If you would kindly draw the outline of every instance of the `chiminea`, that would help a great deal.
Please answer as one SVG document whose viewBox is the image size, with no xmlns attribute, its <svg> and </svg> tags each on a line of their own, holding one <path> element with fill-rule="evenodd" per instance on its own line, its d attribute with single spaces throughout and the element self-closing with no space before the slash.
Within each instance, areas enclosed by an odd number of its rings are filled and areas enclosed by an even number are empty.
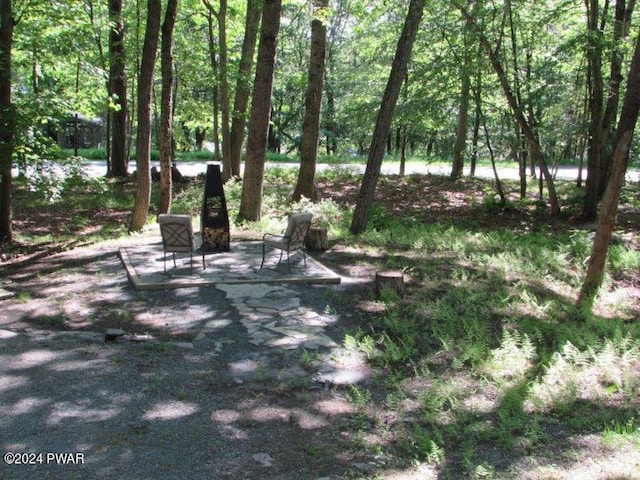
<svg viewBox="0 0 640 480">
<path fill-rule="evenodd" d="M 221 172 L 219 164 L 208 164 L 207 169 L 201 218 L 202 247 L 204 252 L 218 252 L 229 251 L 230 247 L 230 236 L 229 221 L 223 187 Z"/>
</svg>

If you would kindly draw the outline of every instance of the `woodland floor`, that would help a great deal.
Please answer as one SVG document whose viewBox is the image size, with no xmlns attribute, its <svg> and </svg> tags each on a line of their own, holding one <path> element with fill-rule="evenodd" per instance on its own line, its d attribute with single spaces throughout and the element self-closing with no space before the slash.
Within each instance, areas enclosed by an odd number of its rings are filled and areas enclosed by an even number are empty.
<svg viewBox="0 0 640 480">
<path fill-rule="evenodd" d="M 213 354 L 124 344 L 118 351 L 60 341 L 47 348 L 52 352 L 67 348 L 75 362 L 85 357 L 106 369 L 86 374 L 100 376 L 100 381 L 114 382 L 113 395 L 122 395 L 134 388 L 123 379 L 139 376 L 144 397 L 168 398 L 177 409 L 208 405 L 221 425 L 219 440 L 211 440 L 212 433 L 203 423 L 189 423 L 186 439 L 181 425 L 174 425 L 169 433 L 152 422 L 128 416 L 126 422 L 110 431 L 108 420 L 78 429 L 87 445 L 98 444 L 93 473 L 105 478 L 124 478 L 122 474 L 142 478 L 359 478 L 378 474 L 382 478 L 456 478 L 456 471 L 444 472 L 424 466 L 416 470 L 387 459 L 373 459 L 354 449 L 349 417 L 355 414 L 344 390 L 310 387 L 313 372 L 307 368 L 312 361 L 299 352 L 262 352 L 248 344 L 240 329 L 225 331 L 222 343 L 212 342 Z M 221 306 L 224 296 L 187 288 L 186 296 L 134 292 L 109 246 L 96 249 L 82 244 L 82 235 L 109 224 L 126 224 L 130 212 L 105 209 L 90 211 L 90 222 L 77 225 L 78 211 L 26 209 L 17 202 L 14 209 L 14 229 L 22 234 L 45 232 L 52 234 L 71 233 L 79 237 L 76 245 L 50 243 L 33 246 L 14 245 L 1 251 L 0 269 L 5 288 L 18 294 L 0 311 L 0 328 L 17 332 L 44 331 L 71 331 L 102 332 L 115 327 L 131 333 L 148 333 L 164 341 L 194 341 L 194 333 L 188 328 L 169 328 L 171 319 L 189 314 L 191 305 L 217 309 L 230 319 L 234 314 Z M 376 195 L 401 218 L 412 218 L 424 222 L 449 222 L 481 229 L 504 227 L 517 231 L 556 231 L 594 228 L 579 219 L 579 201 L 562 200 L 567 207 L 559 218 L 551 219 L 546 209 L 529 204 L 524 206 L 511 197 L 514 208 L 487 210 L 488 181 L 469 179 L 455 181 L 439 176 L 382 177 Z M 338 339 L 376 310 L 365 300 L 370 298 L 371 283 L 354 283 L 332 289 L 295 287 L 303 301 L 321 311 L 330 302 L 344 320 L 329 332 Z M 353 268 L 373 272 L 376 267 L 346 245 L 334 244 L 320 256 L 323 264 L 344 274 Z M 635 248 L 640 248 L 637 189 L 631 199 L 620 206 L 619 233 Z M 243 382 L 214 370 L 234 361 L 266 364 L 261 376 Z M 324 197 L 353 206 L 359 188 L 355 183 L 332 182 L 318 185 Z M 29 469 L 15 470 L 0 464 L 0 478 L 84 478 L 82 469 L 49 471 L 42 476 Z M 47 449 L 83 448 L 62 435 L 52 447 L 41 438 L 33 443 Z M 148 412 L 153 408 L 148 398 L 121 407 Z M 25 448 L 8 432 L 0 434 L 3 447 Z M 195 450 L 215 450 L 216 458 L 203 462 L 204 454 L 194 454 Z M 125 459 L 127 450 L 150 449 L 148 453 Z M 349 359 L 355 369 L 368 369 L 361 359 Z M 15 346 L 15 352 L 28 356 L 29 344 Z M 46 371 L 33 374 L 46 385 Z M 612 281 L 627 284 L 638 279 L 620 278 Z M 138 237 L 122 241 L 126 244 L 146 240 Z M 167 435 L 174 441 L 167 446 L 160 437 Z M 386 412 L 381 421 L 393 422 Z M 180 463 L 180 448 L 186 463 Z M 154 464 L 144 471 L 144 462 Z M 15 438 L 31 438 L 20 433 Z M 177 456 L 167 455 L 167 447 Z"/>
</svg>

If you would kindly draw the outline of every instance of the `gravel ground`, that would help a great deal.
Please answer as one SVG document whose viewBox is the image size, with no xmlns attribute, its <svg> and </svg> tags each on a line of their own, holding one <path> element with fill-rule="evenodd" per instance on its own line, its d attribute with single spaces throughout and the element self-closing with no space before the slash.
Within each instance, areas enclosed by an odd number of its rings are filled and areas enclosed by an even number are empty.
<svg viewBox="0 0 640 480">
<path fill-rule="evenodd" d="M 5 456 L 0 465 L 0 478 L 5 479 L 238 479 L 303 479 L 334 478 L 367 463 L 347 450 L 349 415 L 354 412 L 343 387 L 315 383 L 315 368 L 322 363 L 340 363 L 342 368 L 364 369 L 364 364 L 341 351 L 306 352 L 253 346 L 223 292 L 210 287 L 136 293 L 128 282 L 114 248 L 84 249 L 29 261 L 4 273 L 6 287 L 15 297 L 0 302 L 0 445 Z M 348 286 L 294 287 L 304 305 L 321 311 L 346 292 Z M 107 328 L 119 328 L 138 337 L 120 337 L 115 341 L 104 341 Z M 326 332 L 339 342 L 350 320 L 349 316 Z"/>
</svg>

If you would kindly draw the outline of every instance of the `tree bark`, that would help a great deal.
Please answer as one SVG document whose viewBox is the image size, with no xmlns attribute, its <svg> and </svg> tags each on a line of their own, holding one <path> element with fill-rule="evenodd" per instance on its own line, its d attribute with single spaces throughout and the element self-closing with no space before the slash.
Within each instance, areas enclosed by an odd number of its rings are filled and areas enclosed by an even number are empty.
<svg viewBox="0 0 640 480">
<path fill-rule="evenodd" d="M 232 122 L 229 143 L 229 152 L 232 176 L 240 178 L 241 158 L 242 145 L 245 133 L 247 110 L 251 89 L 250 74 L 252 69 L 262 9 L 262 0 L 247 0 L 247 9 L 244 38 L 243 42 L 237 82 L 234 100 Z"/>
<path fill-rule="evenodd" d="M 297 182 L 292 198 L 295 201 L 299 201 L 303 196 L 314 202 L 319 201 L 315 181 L 320 125 L 324 70 L 326 47 L 326 23 L 328 16 L 328 0 L 314 0 L 314 17 L 311 23 L 311 41 L 307 88 L 305 96 L 305 106 L 300 153 L 301 161 Z"/>
<path fill-rule="evenodd" d="M 328 250 L 328 232 L 326 228 L 310 227 L 305 238 L 305 246 L 309 251 L 320 252 Z"/>
<path fill-rule="evenodd" d="M 604 110 L 602 124 L 602 159 L 611 159 L 613 137 L 615 133 L 615 122 L 619 107 L 620 89 L 623 81 L 622 68 L 624 58 L 622 44 L 628 38 L 632 14 L 635 4 L 635 0 L 616 0 L 613 33 L 613 45 L 611 59 L 607 101 Z M 611 164 L 604 161 L 603 168 L 603 174 L 599 180 L 598 191 L 599 197 L 604 194 L 609 177 Z"/>
<path fill-rule="evenodd" d="M 580 307 L 591 309 L 604 277 L 606 258 L 611 240 L 615 227 L 620 193 L 621 191 L 628 162 L 630 146 L 640 110 L 640 34 L 636 41 L 635 49 L 629 71 L 625 96 L 615 137 L 613 154 L 611 160 L 611 175 L 601 205 L 598 224 L 585 280 L 582 286 L 578 301 Z"/>
<path fill-rule="evenodd" d="M 378 271 L 375 275 L 375 287 L 376 295 L 379 299 L 386 289 L 396 293 L 400 298 L 404 297 L 406 289 L 404 279 L 404 275 L 402 271 Z"/>
<path fill-rule="evenodd" d="M 229 146 L 230 140 L 230 110 L 229 99 L 227 49 L 226 32 L 227 4 L 227 0 L 220 0 L 220 5 L 217 11 L 209 0 L 203 0 L 203 3 L 217 20 L 218 24 L 218 39 L 219 59 L 217 71 L 220 100 L 221 120 L 222 142 L 222 172 L 223 182 L 232 177 Z"/>
<path fill-rule="evenodd" d="M 468 32 L 469 28 L 469 20 L 464 32 L 464 49 L 460 74 L 461 84 L 456 132 L 456 139 L 453 152 L 453 161 L 452 170 L 450 176 L 453 180 L 463 177 L 464 159 L 466 147 L 468 126 L 468 115 L 470 100 L 471 83 L 470 80 L 470 53 L 471 49 L 470 40 L 471 34 Z"/>
<path fill-rule="evenodd" d="M 385 150 L 386 140 L 389 134 L 393 114 L 403 81 L 407 73 L 409 60 L 423 12 L 425 0 L 411 0 L 402 33 L 398 42 L 395 55 L 376 121 L 365 171 L 356 203 L 354 214 L 350 228 L 351 233 L 358 234 L 366 229 L 369 214 L 374 198 L 375 191 Z"/>
<path fill-rule="evenodd" d="M 127 173 L 129 160 L 127 144 L 127 118 L 128 114 L 127 95 L 126 68 L 125 43 L 125 32 L 123 18 L 123 0 L 109 0 L 109 13 L 111 26 L 109 38 L 109 61 L 110 65 L 109 76 L 109 94 L 112 105 L 110 109 L 111 125 L 111 145 L 107 176 L 114 177 L 126 177 Z"/>
<path fill-rule="evenodd" d="M 172 168 L 173 158 L 173 117 L 174 93 L 173 32 L 176 20 L 178 0 L 168 0 L 162 30 L 161 53 L 161 70 L 162 80 L 160 126 L 159 144 L 160 148 L 160 203 L 158 213 L 169 213 L 171 209 L 173 182 Z"/>
<path fill-rule="evenodd" d="M 549 193 L 549 201 L 552 214 L 556 215 L 560 213 L 560 208 L 556 192 L 553 178 L 546 163 L 542 149 L 533 129 L 524 116 L 521 105 L 511 87 L 507 76 L 496 52 L 494 52 L 488 39 L 483 33 L 475 22 L 475 18 L 471 15 L 462 7 L 457 6 L 476 28 L 480 41 L 497 75 L 506 98 L 518 124 L 522 130 L 530 148 L 532 159 L 538 162 Z"/>
<path fill-rule="evenodd" d="M 583 209 L 583 216 L 587 221 L 597 218 L 597 208 L 600 197 L 599 187 L 601 179 L 604 174 L 603 149 L 603 139 L 604 87 L 602 75 L 602 52 L 603 34 L 598 25 L 599 0 L 584 0 L 587 7 L 587 49 L 586 54 L 588 62 L 589 111 L 590 117 L 588 130 L 587 173 L 586 188 Z"/>
<path fill-rule="evenodd" d="M 161 0 L 147 0 L 147 19 L 138 87 L 138 126 L 136 146 L 136 197 L 129 232 L 140 231 L 145 225 L 150 203 L 151 191 L 150 157 L 151 143 L 151 129 L 152 97 L 155 60 L 160 28 L 162 4 Z"/>
<path fill-rule="evenodd" d="M 262 200 L 265 158 L 271 106 L 271 99 L 276 53 L 277 41 L 280 25 L 281 0 L 264 0 L 260 38 L 254 85 L 247 146 L 247 155 L 241 197 L 241 202 L 238 216 L 240 220 L 256 221 L 260 219 Z"/>
<path fill-rule="evenodd" d="M 1 0 L 0 5 L 0 243 L 10 242 L 12 238 L 11 192 L 12 188 L 12 158 L 14 149 L 16 113 L 11 96 L 11 55 L 13 40 L 14 19 L 11 0 Z"/>
<path fill-rule="evenodd" d="M 476 170 L 479 150 L 478 145 L 479 145 L 480 131 L 482 112 L 482 83 L 481 64 L 479 61 L 475 75 L 475 86 L 473 90 L 472 96 L 475 108 L 474 121 L 472 136 L 472 142 L 470 164 L 470 177 L 475 177 Z M 486 141 L 490 141 L 488 137 Z"/>
<path fill-rule="evenodd" d="M 215 82 L 213 86 L 213 100 L 212 104 L 213 112 L 213 119 L 212 124 L 213 132 L 214 154 L 214 159 L 218 162 L 221 158 L 221 153 L 219 133 L 219 112 L 220 108 L 219 103 L 219 89 L 218 82 Z M 213 25 L 214 13 L 209 9 L 207 18 L 208 24 L 208 40 L 210 61 L 211 65 L 212 75 L 216 76 L 219 69 L 216 54 L 216 44 Z"/>
</svg>

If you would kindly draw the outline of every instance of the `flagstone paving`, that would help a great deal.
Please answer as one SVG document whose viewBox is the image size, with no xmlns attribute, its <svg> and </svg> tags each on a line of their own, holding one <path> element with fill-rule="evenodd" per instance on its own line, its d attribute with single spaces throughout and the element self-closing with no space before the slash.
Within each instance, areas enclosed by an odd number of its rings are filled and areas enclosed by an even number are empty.
<svg viewBox="0 0 640 480">
<path fill-rule="evenodd" d="M 120 255 L 130 280 L 138 290 L 147 290 L 211 285 L 225 292 L 228 299 L 239 314 L 241 323 L 246 330 L 252 345 L 279 348 L 287 350 L 301 348 L 312 350 L 338 347 L 337 343 L 324 332 L 326 328 L 337 321 L 336 316 L 318 313 L 302 305 L 296 291 L 285 284 L 339 284 L 341 278 L 308 254 L 305 265 L 302 257 L 299 253 L 291 257 L 291 272 L 285 259 L 279 263 L 279 253 L 267 255 L 264 268 L 260 268 L 262 257 L 262 242 L 232 242 L 230 252 L 205 255 L 206 268 L 202 268 L 202 255 L 194 254 L 192 261 L 188 255 L 178 257 L 175 269 L 171 257 L 167 258 L 167 273 L 164 272 L 164 258 L 161 243 L 120 249 Z M 207 335 L 206 325 L 200 334 L 200 338 Z M 190 260 L 194 264 L 191 270 Z"/>
<path fill-rule="evenodd" d="M 267 252 L 264 268 L 260 268 L 262 259 L 262 242 L 232 242 L 229 252 L 206 254 L 205 259 L 206 268 L 202 268 L 202 254 L 195 253 L 191 261 L 188 254 L 177 254 L 176 269 L 169 253 L 166 262 L 167 273 L 164 272 L 164 256 L 162 244 L 158 242 L 149 245 L 126 247 L 120 249 L 119 253 L 130 280 L 136 289 L 141 290 L 184 288 L 199 286 L 230 284 L 279 283 L 320 284 L 338 284 L 342 280 L 339 276 L 310 255 L 306 254 L 306 268 L 300 252 L 292 254 L 290 272 L 287 265 L 286 257 L 279 263 L 280 254 L 274 250 Z"/>
<path fill-rule="evenodd" d="M 257 346 L 279 347 L 286 349 L 302 348 L 316 350 L 321 347 L 337 347 L 336 343 L 323 332 L 326 327 L 337 321 L 335 316 L 319 314 L 301 305 L 300 299 L 295 296 L 297 292 L 283 286 L 262 284 L 250 286 L 219 285 L 218 288 L 226 292 L 228 298 L 241 316 L 240 321 L 247 331 L 250 337 L 250 343 Z"/>
</svg>

